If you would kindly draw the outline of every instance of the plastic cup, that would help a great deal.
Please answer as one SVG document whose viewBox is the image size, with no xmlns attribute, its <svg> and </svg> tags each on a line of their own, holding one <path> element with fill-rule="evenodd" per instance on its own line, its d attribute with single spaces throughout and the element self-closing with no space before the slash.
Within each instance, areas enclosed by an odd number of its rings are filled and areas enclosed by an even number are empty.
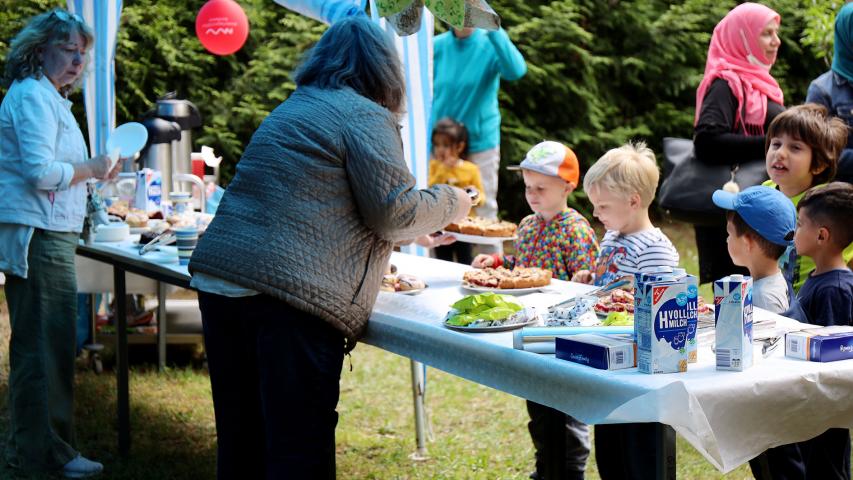
<svg viewBox="0 0 853 480">
<path fill-rule="evenodd" d="M 181 265 L 188 265 L 194 249 L 197 244 L 198 238 L 198 228 L 194 227 L 181 227 L 174 229 L 178 253 L 179 263 Z"/>
<path fill-rule="evenodd" d="M 169 195 L 173 205 L 173 213 L 179 215 L 183 215 L 187 210 L 187 206 L 192 199 L 190 192 L 179 192 L 175 191 L 170 193 Z"/>
</svg>

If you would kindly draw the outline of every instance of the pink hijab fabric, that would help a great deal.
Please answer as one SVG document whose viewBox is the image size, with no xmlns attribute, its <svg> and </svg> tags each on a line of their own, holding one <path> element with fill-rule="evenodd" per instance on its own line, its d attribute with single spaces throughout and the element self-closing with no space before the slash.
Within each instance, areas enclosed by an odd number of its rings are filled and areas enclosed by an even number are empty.
<svg viewBox="0 0 853 480">
<path fill-rule="evenodd" d="M 734 8 L 718 23 L 713 32 L 708 52 L 704 76 L 697 90 L 694 126 L 698 121 L 705 95 L 712 82 L 719 77 L 726 80 L 733 94 L 738 99 L 738 109 L 736 119 L 736 130 L 740 124 L 749 135 L 763 135 L 768 98 L 783 105 L 783 94 L 777 82 L 769 72 L 771 65 L 765 57 L 758 43 L 758 38 L 769 21 L 773 19 L 780 22 L 780 15 L 768 7 L 755 3 L 744 3 Z"/>
</svg>

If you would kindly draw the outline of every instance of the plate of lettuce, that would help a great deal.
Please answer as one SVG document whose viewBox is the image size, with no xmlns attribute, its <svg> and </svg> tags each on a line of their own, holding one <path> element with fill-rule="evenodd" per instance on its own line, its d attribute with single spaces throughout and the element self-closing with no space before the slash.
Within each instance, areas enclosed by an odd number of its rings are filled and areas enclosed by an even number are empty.
<svg viewBox="0 0 853 480">
<path fill-rule="evenodd" d="M 534 310 L 523 306 L 511 296 L 486 292 L 464 297 L 452 305 L 443 322 L 446 327 L 458 331 L 478 333 L 496 332 L 515 329 L 536 323 L 539 319 Z"/>
</svg>

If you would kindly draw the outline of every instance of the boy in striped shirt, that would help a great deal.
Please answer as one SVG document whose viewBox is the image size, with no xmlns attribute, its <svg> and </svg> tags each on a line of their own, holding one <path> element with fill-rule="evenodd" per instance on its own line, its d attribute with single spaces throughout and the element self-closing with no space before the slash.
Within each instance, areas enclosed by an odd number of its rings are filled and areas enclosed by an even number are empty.
<svg viewBox="0 0 853 480">
<path fill-rule="evenodd" d="M 648 211 L 654 198 L 659 178 L 659 172 L 653 152 L 641 142 L 635 144 L 629 143 L 606 153 L 589 169 L 584 178 L 584 188 L 594 208 L 593 214 L 607 230 L 601 242 L 594 271 L 580 270 L 573 276 L 572 281 L 604 285 L 620 277 L 629 275 L 655 267 L 664 266 L 677 267 L 679 262 L 679 254 L 664 233 L 652 224 Z"/>
<path fill-rule="evenodd" d="M 659 179 L 659 172 L 654 154 L 643 142 L 627 144 L 606 152 L 587 172 L 583 182 L 584 188 L 594 208 L 593 215 L 603 224 L 607 231 L 601 243 L 594 271 L 584 270 L 577 272 L 571 280 L 598 285 L 604 285 L 623 276 L 661 266 L 676 267 L 679 262 L 679 254 L 664 233 L 652 224 L 648 211 L 654 198 Z M 595 425 L 596 460 L 602 478 L 640 478 L 654 470 L 654 423 L 640 424 Z"/>
</svg>

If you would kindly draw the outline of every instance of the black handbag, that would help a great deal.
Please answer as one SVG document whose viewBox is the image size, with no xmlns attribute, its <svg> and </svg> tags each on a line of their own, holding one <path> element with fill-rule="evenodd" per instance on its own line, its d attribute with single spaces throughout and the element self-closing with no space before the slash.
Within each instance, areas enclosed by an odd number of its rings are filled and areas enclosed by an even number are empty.
<svg viewBox="0 0 853 480">
<path fill-rule="evenodd" d="M 667 137 L 663 139 L 663 168 L 664 178 L 658 194 L 658 203 L 662 210 L 672 219 L 698 225 L 710 226 L 725 223 L 724 211 L 714 205 L 711 198 L 714 191 L 722 189 L 724 184 L 730 181 L 735 182 L 741 190 L 751 186 L 758 185 L 768 179 L 764 158 L 733 165 L 725 165 L 707 164 L 695 158 L 693 140 L 681 138 Z"/>
</svg>

